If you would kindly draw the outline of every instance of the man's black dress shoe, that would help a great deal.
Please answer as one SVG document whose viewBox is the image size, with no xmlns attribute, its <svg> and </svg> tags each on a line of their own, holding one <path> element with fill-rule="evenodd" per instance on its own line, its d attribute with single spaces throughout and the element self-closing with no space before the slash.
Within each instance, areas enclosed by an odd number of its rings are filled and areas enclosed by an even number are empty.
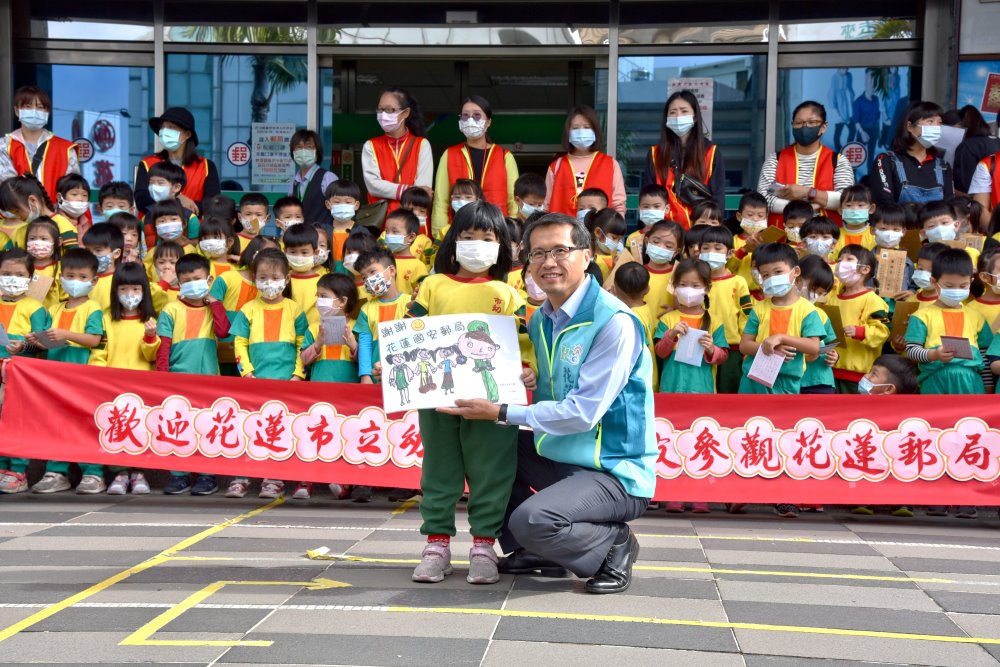
<svg viewBox="0 0 1000 667">
<path fill-rule="evenodd" d="M 558 564 L 531 553 L 520 547 L 510 555 L 499 559 L 498 566 L 498 572 L 507 574 L 538 575 L 545 577 L 560 578 L 567 576 L 567 570 Z"/>
<path fill-rule="evenodd" d="M 639 553 L 639 543 L 627 524 L 620 529 L 618 537 L 608 553 L 605 560 L 596 574 L 585 584 L 585 590 L 590 593 L 599 594 L 606 594 L 623 592 L 629 588 L 632 577 L 632 569 Z"/>
</svg>

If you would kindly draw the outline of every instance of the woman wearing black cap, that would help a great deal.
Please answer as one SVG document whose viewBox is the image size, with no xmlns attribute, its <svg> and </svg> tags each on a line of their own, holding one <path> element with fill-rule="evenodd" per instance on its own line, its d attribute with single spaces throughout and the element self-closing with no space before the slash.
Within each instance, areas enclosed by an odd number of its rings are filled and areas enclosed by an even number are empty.
<svg viewBox="0 0 1000 667">
<path fill-rule="evenodd" d="M 149 125 L 165 149 L 143 159 L 138 165 L 134 188 L 135 204 L 140 211 L 152 206 L 153 201 L 148 191 L 148 172 L 150 167 L 160 161 L 168 160 L 183 167 L 186 175 L 186 183 L 178 198 L 186 209 L 200 215 L 200 204 L 203 199 L 219 194 L 221 190 L 217 167 L 213 162 L 197 153 L 198 138 L 193 116 L 187 109 L 180 107 L 171 107 L 158 117 L 149 119 Z"/>
</svg>

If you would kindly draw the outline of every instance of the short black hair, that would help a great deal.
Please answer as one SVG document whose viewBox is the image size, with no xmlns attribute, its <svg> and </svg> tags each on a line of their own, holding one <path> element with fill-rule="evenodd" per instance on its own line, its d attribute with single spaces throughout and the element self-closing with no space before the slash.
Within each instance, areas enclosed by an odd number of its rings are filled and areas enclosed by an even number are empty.
<svg viewBox="0 0 1000 667">
<path fill-rule="evenodd" d="M 386 224 L 391 219 L 395 219 L 403 221 L 407 235 L 412 234 L 418 234 L 421 228 L 419 220 L 413 212 L 407 209 L 399 208 L 386 215 Z"/>
<path fill-rule="evenodd" d="M 733 249 L 734 245 L 733 234 L 725 227 L 721 226 L 701 225 L 707 228 L 701 232 L 700 246 L 707 243 L 719 243 L 723 244 L 729 249 Z M 688 235 L 692 234 L 689 230 Z"/>
<path fill-rule="evenodd" d="M 920 210 L 918 214 L 918 220 L 921 227 L 929 220 L 939 216 L 946 215 L 955 218 L 955 212 L 951 205 L 942 200 L 927 201 Z"/>
<path fill-rule="evenodd" d="M 344 251 L 345 255 L 349 252 L 355 252 L 362 253 L 374 249 L 378 246 L 376 238 L 368 228 L 360 225 L 355 225 L 351 230 L 344 244 Z"/>
<path fill-rule="evenodd" d="M 878 366 L 884 368 L 892 378 L 897 394 L 914 394 L 918 392 L 918 372 L 915 364 L 902 356 L 895 354 L 883 354 L 874 361 L 873 367 Z"/>
<path fill-rule="evenodd" d="M 814 210 L 812 206 L 809 202 L 802 200 L 793 200 L 788 202 L 782 212 L 784 222 L 793 219 L 808 219 L 814 217 Z"/>
<path fill-rule="evenodd" d="M 544 179 L 541 175 L 534 173 L 524 173 L 519 176 L 515 182 L 514 187 L 514 195 L 523 200 L 527 197 L 531 196 L 540 197 L 545 197 L 547 193 Z"/>
<path fill-rule="evenodd" d="M 753 256 L 753 265 L 758 268 L 769 264 L 778 263 L 785 263 L 790 268 L 795 268 L 798 264 L 798 255 L 795 249 L 784 243 L 768 243 L 761 246 L 754 251 Z"/>
<path fill-rule="evenodd" d="M 182 257 L 185 253 L 183 246 L 174 241 L 162 241 L 161 243 L 157 244 L 153 252 L 153 257 L 154 261 L 171 256 L 178 258 Z"/>
<path fill-rule="evenodd" d="M 741 196 L 737 210 L 741 212 L 748 207 L 768 209 L 768 204 L 766 198 L 756 191 L 752 191 L 746 193 Z"/>
<path fill-rule="evenodd" d="M 151 296 L 151 289 L 145 267 L 139 262 L 125 262 L 117 267 L 111 280 L 111 290 L 110 311 L 112 320 L 119 321 L 122 317 L 122 307 L 117 295 L 119 286 L 140 286 L 142 290 L 142 299 L 138 307 L 140 320 L 144 322 L 155 316 L 155 312 Z"/>
<path fill-rule="evenodd" d="M 686 247 L 685 242 L 685 232 L 682 226 L 678 223 L 672 220 L 664 219 L 654 223 L 646 229 L 643 240 L 644 242 L 643 248 L 644 250 L 650 236 L 662 230 L 670 232 L 675 238 L 679 250 L 675 259 L 679 259 L 679 256 Z M 648 257 L 643 260 L 648 262 Z"/>
<path fill-rule="evenodd" d="M 193 253 L 187 253 L 180 257 L 175 266 L 175 272 L 179 281 L 181 274 L 188 274 L 198 270 L 204 270 L 207 274 L 211 274 L 211 268 L 209 260 L 204 256 Z"/>
<path fill-rule="evenodd" d="M 210 197 L 206 197 L 201 203 L 200 212 L 202 218 L 212 217 L 221 218 L 231 222 L 235 221 L 237 209 L 235 201 L 226 195 L 218 194 Z"/>
<path fill-rule="evenodd" d="M 714 200 L 706 199 L 696 204 L 693 208 L 690 217 L 691 221 L 696 221 L 706 216 L 721 223 L 725 220 L 725 214 L 723 210 Z"/>
<path fill-rule="evenodd" d="M 917 259 L 919 260 L 923 259 L 932 261 L 943 251 L 950 248 L 946 244 L 938 242 L 922 244 L 918 251 Z"/>
<path fill-rule="evenodd" d="M 819 288 L 829 292 L 833 289 L 835 283 L 833 273 L 828 263 L 820 256 L 810 254 L 799 260 L 800 273 L 802 279 L 810 284 L 813 289 Z"/>
<path fill-rule="evenodd" d="M 308 224 L 298 224 L 287 227 L 282 238 L 284 248 L 303 246 L 309 245 L 316 251 L 319 246 L 319 235 L 316 228 L 312 225 Z"/>
<path fill-rule="evenodd" d="M 304 208 L 302 203 L 298 198 L 291 196 L 286 196 L 278 199 L 273 206 L 273 210 L 276 217 L 282 215 L 285 208 L 293 206 L 297 207 L 304 212 Z"/>
<path fill-rule="evenodd" d="M 835 240 L 839 239 L 840 233 L 840 229 L 838 225 L 829 218 L 825 216 L 814 216 L 801 226 L 800 231 L 800 237 L 804 240 L 812 234 L 818 234 L 823 235 L 828 234 L 832 235 Z"/>
<path fill-rule="evenodd" d="M 505 219 L 511 244 L 520 244 L 523 233 L 523 226 L 518 218 L 507 216 Z"/>
<path fill-rule="evenodd" d="M 240 244 L 230 220 L 215 216 L 203 218 L 199 232 L 199 237 L 203 239 L 208 236 L 222 235 L 228 242 L 227 251 L 227 255 L 239 254 Z"/>
<path fill-rule="evenodd" d="M 142 227 L 142 222 L 139 218 L 132 214 L 127 212 L 121 212 L 113 215 L 108 218 L 106 223 L 114 226 L 123 232 L 127 230 L 134 230 L 141 233 Z"/>
<path fill-rule="evenodd" d="M 179 200 L 175 199 L 168 199 L 153 204 L 147 216 L 148 223 L 155 227 L 158 219 L 162 217 L 173 216 L 181 218 L 182 223 L 187 221 L 189 217 Z M 185 235 L 187 230 L 185 224 Z"/>
<path fill-rule="evenodd" d="M 495 263 L 489 268 L 487 275 L 494 280 L 505 281 L 514 263 L 510 252 L 504 252 L 511 247 L 506 221 L 500 208 L 482 199 L 464 206 L 454 214 L 452 224 L 442 241 L 435 260 L 434 269 L 436 273 L 457 274 L 461 267 L 457 260 L 457 242 L 462 233 L 472 230 L 492 232 L 501 249 Z"/>
<path fill-rule="evenodd" d="M 173 185 L 180 185 L 182 188 L 186 186 L 187 180 L 186 173 L 182 167 L 169 161 L 161 160 L 150 167 L 148 173 L 148 178 L 159 177 L 164 178 Z"/>
<path fill-rule="evenodd" d="M 273 238 L 261 236 L 254 236 L 248 243 L 240 255 L 239 265 L 242 267 L 249 267 L 257 253 L 263 249 L 263 246 L 270 244 L 270 247 L 276 247 L 276 242 Z"/>
<path fill-rule="evenodd" d="M 330 199 L 334 197 L 351 197 L 357 201 L 361 201 L 361 191 L 359 186 L 353 181 L 344 179 L 337 179 L 329 184 L 323 194 L 325 199 Z"/>
<path fill-rule="evenodd" d="M 649 287 L 650 279 L 649 271 L 642 265 L 636 262 L 629 262 L 619 266 L 614 275 L 614 288 L 619 292 L 633 298 L 637 298 Z"/>
<path fill-rule="evenodd" d="M 813 110 L 821 119 L 825 124 L 827 117 L 825 107 L 819 102 L 812 100 L 806 100 L 797 105 L 793 110 L 792 117 L 794 119 L 798 112 L 808 108 Z"/>
<path fill-rule="evenodd" d="M 57 184 L 57 192 L 61 195 L 65 196 L 70 191 L 74 189 L 82 189 L 88 191 L 89 196 L 90 186 L 86 179 L 81 175 L 73 173 L 68 173 L 58 179 Z"/>
<path fill-rule="evenodd" d="M 124 236 L 121 230 L 115 226 L 107 224 L 97 224 L 92 226 L 85 232 L 82 240 L 85 247 L 108 247 L 113 251 L 115 250 L 124 251 Z"/>
<path fill-rule="evenodd" d="M 600 229 L 605 233 L 620 235 L 626 234 L 627 230 L 627 225 L 624 217 L 613 208 L 608 207 L 596 212 L 592 216 L 588 216 L 586 223 L 592 234 L 596 229 Z"/>
<path fill-rule="evenodd" d="M 127 182 L 121 181 L 111 181 L 101 186 L 98 192 L 98 202 L 100 206 L 103 202 L 106 198 L 122 199 L 134 204 L 134 193 L 132 187 Z"/>
<path fill-rule="evenodd" d="M 574 246 L 590 248 L 593 244 L 591 235 L 586 226 L 574 216 L 570 216 L 559 213 L 546 213 L 528 221 L 522 236 L 523 254 L 527 255 L 531 250 L 531 236 L 536 229 L 556 225 L 567 225 L 572 226 L 571 239 Z"/>
<path fill-rule="evenodd" d="M 639 201 L 646 197 L 653 197 L 661 199 L 665 202 L 669 203 L 669 193 L 665 187 L 657 183 L 649 183 L 641 188 L 639 195 Z"/>
<path fill-rule="evenodd" d="M 868 187 L 863 184 L 854 184 L 841 189 L 841 204 L 856 202 L 861 202 L 871 204 L 873 200 L 872 194 Z"/>
<path fill-rule="evenodd" d="M 591 187 L 583 190 L 577 195 L 577 199 L 585 197 L 598 197 L 604 201 L 604 208 L 608 207 L 609 198 L 606 192 L 602 189 Z"/>
<path fill-rule="evenodd" d="M 98 274 L 99 264 L 96 256 L 91 252 L 83 248 L 76 247 L 67 249 L 61 256 L 60 265 L 60 272 L 70 269 L 89 269 L 95 277 Z"/>
<path fill-rule="evenodd" d="M 32 256 L 27 253 L 24 249 L 18 247 L 14 247 L 0 253 L 0 265 L 9 261 L 22 264 L 27 268 L 30 277 L 34 275 L 34 262 Z"/>
<path fill-rule="evenodd" d="M 292 135 L 289 146 L 290 154 L 294 157 L 295 146 L 311 141 L 315 147 L 316 153 L 316 164 L 322 164 L 324 156 L 323 146 L 321 138 L 319 134 L 313 130 L 307 129 L 297 129 Z"/>
<path fill-rule="evenodd" d="M 713 229 L 715 226 L 704 224 L 695 224 L 684 233 L 684 249 L 694 246 L 700 246 L 704 241 L 704 236 L 709 229 Z M 727 230 L 725 231 L 730 237 L 730 243 L 732 243 L 732 233 Z"/>
<path fill-rule="evenodd" d="M 400 197 L 399 201 L 401 207 L 409 209 L 411 207 L 419 207 L 430 210 L 432 206 L 432 199 L 425 189 L 417 187 L 412 187 L 405 190 Z"/>
<path fill-rule="evenodd" d="M 271 248 L 266 248 L 259 251 L 251 263 L 249 268 L 250 272 L 255 278 L 262 266 L 267 265 L 280 267 L 286 277 L 290 271 L 288 259 L 284 253 L 277 249 Z M 287 281 L 283 294 L 286 298 L 291 296 L 291 281 Z"/>
<path fill-rule="evenodd" d="M 873 225 L 880 223 L 906 228 L 906 215 L 903 206 L 896 203 L 887 203 L 878 206 L 873 214 L 871 219 Z"/>
<path fill-rule="evenodd" d="M 239 203 L 239 209 L 246 205 L 261 205 L 269 209 L 269 204 L 266 196 L 258 192 L 250 192 L 241 196 Z"/>
<path fill-rule="evenodd" d="M 484 196 L 481 186 L 475 181 L 471 179 L 467 179 L 459 178 L 453 183 L 450 191 L 450 195 L 461 194 L 459 195 L 471 194 L 477 197 L 477 199 L 482 200 Z"/>
<path fill-rule="evenodd" d="M 932 277 L 936 280 L 940 279 L 943 275 L 957 275 L 965 277 L 971 277 L 974 272 L 974 268 L 970 255 L 963 249 L 947 247 L 933 259 L 932 266 Z"/>
<path fill-rule="evenodd" d="M 346 297 L 347 301 L 343 309 L 345 313 L 353 313 L 357 307 L 360 299 L 359 293 L 353 277 L 339 273 L 328 273 L 320 277 L 316 286 L 333 291 L 340 298 Z"/>
<path fill-rule="evenodd" d="M 379 246 L 375 248 L 361 253 L 355 263 L 355 269 L 359 274 L 370 265 L 375 264 L 384 264 L 387 268 L 396 266 L 395 258 L 391 252 L 383 246 Z"/>
</svg>

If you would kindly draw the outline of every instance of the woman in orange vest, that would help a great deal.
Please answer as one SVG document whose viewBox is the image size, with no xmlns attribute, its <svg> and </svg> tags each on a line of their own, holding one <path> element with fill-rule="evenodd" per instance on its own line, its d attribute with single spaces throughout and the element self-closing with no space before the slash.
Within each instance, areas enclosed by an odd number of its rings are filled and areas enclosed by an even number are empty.
<svg viewBox="0 0 1000 667">
<path fill-rule="evenodd" d="M 361 155 L 361 166 L 370 204 L 385 199 L 388 203 L 387 214 L 397 209 L 403 192 L 412 187 L 423 187 L 430 195 L 433 182 L 433 158 L 430 143 L 426 138 L 426 130 L 423 116 L 418 102 L 405 89 L 394 87 L 386 90 L 380 96 L 376 116 L 384 134 L 369 140 L 364 144 Z"/>
<path fill-rule="evenodd" d="M 791 200 L 809 201 L 818 215 L 825 215 L 841 226 L 840 207 L 840 191 L 856 183 L 854 173 L 847 158 L 822 144 L 822 138 L 827 128 L 825 107 L 814 101 L 804 101 L 794 109 L 792 119 L 792 135 L 795 142 L 767 158 L 762 168 L 758 183 L 758 192 L 768 200 L 769 225 L 783 228 L 783 210 Z"/>
<path fill-rule="evenodd" d="M 0 181 L 16 176 L 33 175 L 41 182 L 52 202 L 57 200 L 57 180 L 68 173 L 81 174 L 76 144 L 54 135 L 45 128 L 49 121 L 52 105 L 49 94 L 35 86 L 25 86 L 18 89 L 14 96 L 14 111 L 20 123 L 20 128 L 4 136 L 0 143 Z"/>
<path fill-rule="evenodd" d="M 516 162 L 512 154 L 504 148 L 491 143 L 487 132 L 492 123 L 492 110 L 488 101 L 478 95 L 470 95 L 463 103 L 459 120 L 459 129 L 467 138 L 466 142 L 448 148 L 440 158 L 435 183 L 432 216 L 433 238 L 438 238 L 440 233 L 450 222 L 452 212 L 450 198 L 451 186 L 459 179 L 472 179 L 480 185 L 486 201 L 500 208 L 505 216 L 517 214 L 517 207 L 514 197 L 514 184 L 519 175 Z"/>
<path fill-rule="evenodd" d="M 148 122 L 151 129 L 156 135 L 164 149 L 158 153 L 144 158 L 137 167 L 134 190 L 135 202 L 138 210 L 145 211 L 154 203 L 149 193 L 148 169 L 159 161 L 168 160 L 183 167 L 186 175 L 186 183 L 178 198 L 185 209 L 199 215 L 202 200 L 221 193 L 221 187 L 217 168 L 213 162 L 197 153 L 198 138 L 193 115 L 185 108 L 173 107 L 167 109 L 161 116 L 152 118 Z"/>
<path fill-rule="evenodd" d="M 1000 151 L 981 160 L 976 167 L 970 183 L 969 194 L 983 207 L 982 222 L 989 224 L 992 212 L 1000 206 Z"/>
<path fill-rule="evenodd" d="M 604 140 L 596 111 L 590 106 L 582 105 L 571 110 L 566 121 L 562 143 L 567 153 L 556 158 L 547 170 L 545 207 L 549 211 L 576 217 L 577 213 L 576 199 L 579 193 L 589 188 L 598 188 L 609 196 L 610 207 L 623 215 L 626 211 L 626 193 L 621 168 L 616 160 L 600 150 Z"/>
<path fill-rule="evenodd" d="M 703 120 L 697 98 L 688 90 L 674 92 L 668 99 L 664 107 L 660 131 L 661 137 L 659 143 L 650 149 L 642 187 L 654 183 L 661 185 L 667 189 L 669 197 L 669 205 L 665 213 L 665 219 L 676 221 L 686 229 L 692 225 L 691 214 L 694 203 L 685 203 L 677 192 L 678 182 L 685 176 L 705 186 L 719 207 L 725 209 L 725 173 L 723 159 L 715 144 L 705 138 Z"/>
</svg>

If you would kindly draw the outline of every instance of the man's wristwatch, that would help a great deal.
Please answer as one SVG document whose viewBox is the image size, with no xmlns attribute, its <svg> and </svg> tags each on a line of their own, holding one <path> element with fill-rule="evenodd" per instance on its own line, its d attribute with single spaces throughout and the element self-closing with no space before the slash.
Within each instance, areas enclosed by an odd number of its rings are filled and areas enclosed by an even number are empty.
<svg viewBox="0 0 1000 667">
<path fill-rule="evenodd" d="M 508 404 L 500 404 L 498 415 L 496 421 L 497 424 L 503 426 L 510 426 L 509 421 L 508 423 L 507 418 Z"/>
<path fill-rule="evenodd" d="M 808 194 L 807 194 L 809 202 L 810 201 L 814 201 L 818 195 L 818 192 L 816 188 L 813 187 L 808 190 Z"/>
</svg>

